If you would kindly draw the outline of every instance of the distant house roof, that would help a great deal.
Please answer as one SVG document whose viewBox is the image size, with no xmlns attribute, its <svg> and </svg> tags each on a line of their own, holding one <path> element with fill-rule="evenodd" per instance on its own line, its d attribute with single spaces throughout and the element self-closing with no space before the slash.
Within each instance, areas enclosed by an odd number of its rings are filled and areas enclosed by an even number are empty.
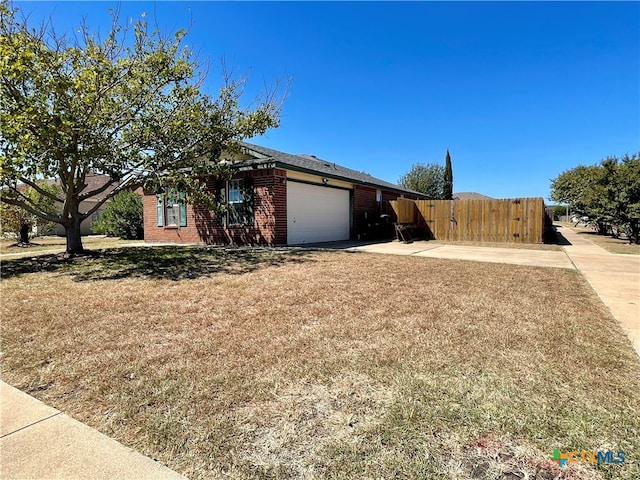
<svg viewBox="0 0 640 480">
<path fill-rule="evenodd" d="M 460 192 L 458 193 L 454 193 L 453 195 L 453 199 L 456 200 L 474 200 L 489 199 L 493 199 L 493 197 L 491 197 L 475 192 Z"/>
<path fill-rule="evenodd" d="M 108 175 L 88 173 L 85 177 L 85 182 L 86 186 L 82 193 L 90 192 L 98 189 L 110 181 L 110 177 Z M 97 195 L 84 200 L 84 202 L 94 202 L 102 201 L 102 199 L 108 195 L 119 186 L 119 182 L 114 182 L 113 184 L 108 186 L 104 191 Z M 61 186 L 60 180 L 56 178 L 57 179 L 48 179 L 44 180 L 47 186 L 51 186 L 55 185 L 59 187 Z M 17 189 L 21 191 L 29 187 L 25 184 L 20 184 Z"/>
<path fill-rule="evenodd" d="M 308 173 L 316 174 L 332 178 L 401 193 L 406 193 L 427 198 L 424 194 L 400 186 L 374 177 L 366 173 L 350 169 L 332 162 L 309 155 L 301 154 L 295 155 L 248 143 L 242 141 L 241 145 L 248 154 L 258 158 L 234 164 L 236 168 L 252 165 L 274 163 L 276 167 Z"/>
<path fill-rule="evenodd" d="M 85 182 L 87 186 L 83 192 L 90 192 L 102 187 L 112 179 L 108 175 L 95 174 L 87 174 L 85 177 Z M 119 182 L 114 182 L 113 184 L 106 188 L 107 189 L 96 196 L 85 200 L 87 201 L 92 201 L 96 202 L 101 200 L 108 195 L 119 186 Z"/>
</svg>

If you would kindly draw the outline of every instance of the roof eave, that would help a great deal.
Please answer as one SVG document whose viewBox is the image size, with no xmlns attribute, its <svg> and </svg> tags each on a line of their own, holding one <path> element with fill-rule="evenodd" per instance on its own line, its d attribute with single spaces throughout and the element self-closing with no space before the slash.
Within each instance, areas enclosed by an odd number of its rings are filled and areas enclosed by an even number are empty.
<svg viewBox="0 0 640 480">
<path fill-rule="evenodd" d="M 246 167 L 252 164 L 274 164 L 275 167 L 298 172 L 326 177 L 355 184 L 362 185 L 394 192 L 404 195 L 413 195 L 427 198 L 424 194 L 403 188 L 399 186 L 394 186 L 385 182 L 385 184 L 368 181 L 355 178 L 330 172 L 308 168 L 285 162 L 260 151 L 264 147 L 248 144 L 243 141 L 242 146 L 245 152 L 258 157 L 253 160 L 244 160 L 238 168 Z M 296 157 L 296 155 L 291 155 L 271 149 L 265 149 L 277 153 L 281 153 L 288 156 Z"/>
<path fill-rule="evenodd" d="M 270 158 L 263 158 L 252 161 L 248 161 L 238 164 L 236 168 L 240 171 L 244 167 L 267 164 L 276 168 L 294 171 L 301 173 L 310 174 L 347 182 L 360 185 L 367 186 L 387 191 L 390 191 L 402 194 L 418 195 L 425 196 L 421 193 L 407 190 L 373 182 L 368 182 L 336 174 L 310 169 L 289 164 Z"/>
</svg>

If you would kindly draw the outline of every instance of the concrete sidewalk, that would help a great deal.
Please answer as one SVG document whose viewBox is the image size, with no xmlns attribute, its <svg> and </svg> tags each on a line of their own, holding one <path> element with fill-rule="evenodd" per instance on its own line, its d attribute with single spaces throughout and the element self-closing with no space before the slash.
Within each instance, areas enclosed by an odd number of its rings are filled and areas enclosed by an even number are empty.
<svg viewBox="0 0 640 480">
<path fill-rule="evenodd" d="M 146 457 L 30 396 L 0 381 L 0 479 L 5 480 L 32 479 L 45 480 L 117 480 L 125 479 L 148 480 L 187 480 L 183 476 Z"/>
<path fill-rule="evenodd" d="M 563 247 L 567 255 L 576 267 L 584 276 L 601 299 L 619 322 L 631 341 L 636 351 L 640 356 L 640 256 L 627 254 L 612 254 L 583 236 L 568 228 L 558 226 L 558 231 L 570 244 Z"/>
</svg>

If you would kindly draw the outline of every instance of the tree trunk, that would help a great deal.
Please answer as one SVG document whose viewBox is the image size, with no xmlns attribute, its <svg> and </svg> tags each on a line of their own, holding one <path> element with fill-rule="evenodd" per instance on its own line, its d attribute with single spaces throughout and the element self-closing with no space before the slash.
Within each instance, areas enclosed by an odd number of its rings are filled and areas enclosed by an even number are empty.
<svg viewBox="0 0 640 480">
<path fill-rule="evenodd" d="M 631 222 L 630 228 L 629 243 L 633 243 L 640 244 L 640 222 Z"/>
<path fill-rule="evenodd" d="M 76 254 L 83 253 L 84 249 L 83 249 L 80 226 L 83 219 L 79 214 L 79 212 L 73 212 L 75 213 L 70 220 L 68 225 L 64 225 L 66 234 L 66 252 L 70 254 Z"/>
<path fill-rule="evenodd" d="M 22 224 L 20 230 L 20 237 L 19 242 L 24 244 L 28 244 L 30 242 L 29 237 L 29 225 L 27 224 Z"/>
</svg>

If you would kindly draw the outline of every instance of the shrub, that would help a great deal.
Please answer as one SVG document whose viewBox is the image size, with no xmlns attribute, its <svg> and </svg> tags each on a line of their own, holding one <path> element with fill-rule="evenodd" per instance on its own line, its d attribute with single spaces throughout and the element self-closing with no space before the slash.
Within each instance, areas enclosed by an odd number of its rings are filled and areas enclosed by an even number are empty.
<svg viewBox="0 0 640 480">
<path fill-rule="evenodd" d="M 125 239 L 143 239 L 143 202 L 141 196 L 131 191 L 122 191 L 113 197 L 111 201 L 107 203 L 106 207 L 98 219 L 93 223 L 92 230 L 97 233 L 118 237 Z"/>
</svg>

